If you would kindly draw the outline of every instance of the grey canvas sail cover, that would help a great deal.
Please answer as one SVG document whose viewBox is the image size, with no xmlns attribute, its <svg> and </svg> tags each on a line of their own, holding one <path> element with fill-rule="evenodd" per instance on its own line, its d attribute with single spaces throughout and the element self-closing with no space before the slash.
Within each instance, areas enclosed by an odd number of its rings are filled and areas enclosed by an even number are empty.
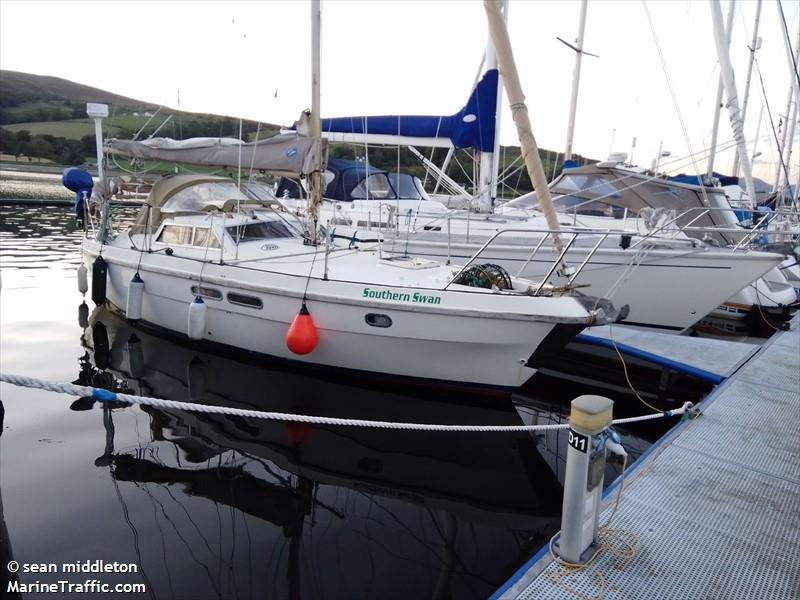
<svg viewBox="0 0 800 600">
<path fill-rule="evenodd" d="M 702 238 L 708 236 L 723 245 L 739 242 L 746 233 L 702 231 L 693 228 L 710 228 L 739 229 L 739 224 L 722 189 L 680 183 L 599 163 L 565 170 L 549 186 L 557 210 L 567 214 L 594 214 L 600 216 L 607 214 L 621 219 L 626 208 L 632 215 L 643 217 L 648 209 L 660 209 L 674 211 L 676 215 L 675 224 L 679 227 L 689 226 L 685 233 L 691 237 Z M 505 208 L 535 208 L 539 202 L 535 191 L 506 203 Z M 608 213 L 603 206 L 609 207 Z"/>
<path fill-rule="evenodd" d="M 224 138 L 194 138 L 186 140 L 175 140 L 168 138 L 154 138 L 140 142 L 114 139 L 107 141 L 106 148 L 110 154 L 175 163 L 233 168 L 254 169 L 278 176 L 295 177 L 304 176 L 316 170 L 324 171 L 327 155 L 327 140 L 292 134 L 284 134 L 253 143 L 245 143 L 238 139 Z"/>
</svg>

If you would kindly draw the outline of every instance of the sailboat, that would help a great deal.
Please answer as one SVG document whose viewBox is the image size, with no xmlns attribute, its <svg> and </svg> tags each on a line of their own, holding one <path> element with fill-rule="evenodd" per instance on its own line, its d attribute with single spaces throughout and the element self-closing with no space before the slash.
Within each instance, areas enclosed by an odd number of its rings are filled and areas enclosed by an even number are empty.
<svg viewBox="0 0 800 600">
<path fill-rule="evenodd" d="M 680 332 L 685 330 L 743 288 L 781 263 L 781 255 L 727 247 L 745 238 L 723 192 L 655 178 L 638 169 L 632 169 L 613 161 L 568 169 L 550 185 L 561 227 L 575 236 L 564 257 L 569 265 L 583 265 L 579 272 L 549 269 L 561 254 L 550 242 L 550 228 L 539 208 L 539 195 L 535 192 L 517 198 L 487 214 L 445 210 L 425 196 L 412 203 L 386 196 L 381 188 L 366 185 L 368 166 L 364 167 L 364 182 L 357 187 L 364 192 L 357 198 L 334 197 L 322 206 L 320 220 L 336 225 L 336 234 L 360 243 L 382 240 L 385 248 L 433 260 L 459 262 L 477 261 L 498 264 L 518 276 L 533 278 L 551 277 L 554 284 L 586 285 L 593 295 L 605 296 L 612 293 L 618 305 L 630 305 L 629 324 Z M 386 116 L 323 120 L 327 132 L 339 125 L 348 130 L 346 139 L 357 139 L 358 131 L 377 129 L 382 140 L 391 129 L 379 129 L 378 125 L 393 126 L 396 139 L 406 138 L 415 118 Z M 420 117 L 421 123 L 432 122 L 427 131 L 435 131 L 437 122 L 433 117 Z M 371 134 L 363 134 L 361 139 L 372 141 Z M 660 300 L 652 300 L 657 288 Z M 643 219 L 647 212 L 656 218 Z"/>
<path fill-rule="evenodd" d="M 619 167 L 614 160 L 594 166 L 568 170 L 552 186 L 558 204 L 573 215 L 560 215 L 559 224 L 574 233 L 564 254 L 550 243 L 552 228 L 538 208 L 542 190 L 518 199 L 489 215 L 425 210 L 431 203 L 420 203 L 420 209 L 401 227 L 399 210 L 394 209 L 395 223 L 380 214 L 384 208 L 391 212 L 393 204 L 380 194 L 371 194 L 368 185 L 363 199 L 330 203 L 321 217 L 337 224 L 339 235 L 352 236 L 353 242 L 375 240 L 371 218 L 350 219 L 350 224 L 340 221 L 339 214 L 379 215 L 379 236 L 388 246 L 409 254 L 444 261 L 488 261 L 520 276 L 549 279 L 557 284 L 586 285 L 593 294 L 613 295 L 617 302 L 631 307 L 626 323 L 681 332 L 782 261 L 781 255 L 718 247 L 739 241 L 745 233 L 710 231 L 688 236 L 680 227 L 738 227 L 726 198 L 703 189 L 692 189 Z M 323 119 L 323 134 L 334 140 L 373 143 L 419 144 L 452 148 L 469 147 L 485 156 L 496 148 L 495 120 L 499 77 L 491 44 L 486 55 L 487 69 L 463 109 L 449 116 L 366 116 Z M 671 210 L 681 213 L 671 220 L 672 230 L 647 226 L 638 213 L 656 209 L 661 217 Z M 554 270 L 549 267 L 562 259 L 580 268 Z M 481 175 L 478 196 L 485 195 L 487 188 Z M 596 219 L 589 213 L 601 207 Z M 658 301 L 654 301 L 653 291 L 658 289 Z"/>
<path fill-rule="evenodd" d="M 200 175 L 173 175 L 156 182 L 134 225 L 124 232 L 111 231 L 109 185 L 103 183 L 94 190 L 100 213 L 96 220 L 88 203 L 89 236 L 82 243 L 83 256 L 92 262 L 92 298 L 98 304 L 106 303 L 126 316 L 196 343 L 327 370 L 367 372 L 384 376 L 474 387 L 517 388 L 530 378 L 539 367 L 586 326 L 611 321 L 618 315 L 609 302 L 581 294 L 570 286 L 557 286 L 514 277 L 497 265 L 475 264 L 460 268 L 421 258 L 383 252 L 380 247 L 366 250 L 332 244 L 328 233 L 316 227 L 327 145 L 319 136 L 319 6 L 312 2 L 314 39 L 312 86 L 311 138 L 294 133 L 237 149 L 219 148 L 219 153 L 246 165 L 249 158 L 266 172 L 311 180 L 310 219 L 299 229 L 272 205 L 248 196 L 230 179 Z M 94 112 L 98 129 L 103 111 Z"/>
</svg>

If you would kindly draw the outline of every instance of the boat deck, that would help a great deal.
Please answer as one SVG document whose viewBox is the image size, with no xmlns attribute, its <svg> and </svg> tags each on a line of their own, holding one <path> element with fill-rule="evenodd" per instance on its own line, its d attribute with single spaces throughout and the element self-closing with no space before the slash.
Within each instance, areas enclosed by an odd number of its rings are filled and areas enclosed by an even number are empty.
<svg viewBox="0 0 800 600">
<path fill-rule="evenodd" d="M 800 593 L 800 390 L 800 314 L 792 320 L 790 331 L 776 333 L 746 364 L 701 403 L 702 416 L 678 425 L 629 469 L 625 477 L 624 497 L 610 525 L 618 536 L 608 542 L 615 550 L 603 550 L 586 569 L 570 572 L 552 562 L 546 548 L 541 549 L 492 598 L 549 599 L 602 597 L 606 599 L 682 599 L 797 598 Z M 607 488 L 600 523 L 609 517 L 617 491 L 618 481 Z M 632 555 L 622 556 L 620 539 L 636 547 Z"/>
</svg>

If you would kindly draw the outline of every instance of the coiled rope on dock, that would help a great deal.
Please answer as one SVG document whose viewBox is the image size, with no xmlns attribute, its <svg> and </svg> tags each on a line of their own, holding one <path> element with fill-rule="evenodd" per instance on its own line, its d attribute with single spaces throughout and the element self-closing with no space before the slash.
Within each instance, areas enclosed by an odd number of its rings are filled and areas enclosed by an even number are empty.
<svg viewBox="0 0 800 600">
<path fill-rule="evenodd" d="M 10 374 L 0 374 L 0 381 L 18 386 L 90 398 L 103 402 L 120 402 L 145 405 L 157 408 L 246 417 L 279 421 L 308 423 L 312 424 L 357 427 L 369 427 L 402 430 L 465 432 L 528 432 L 566 429 L 570 427 L 569 423 L 538 425 L 473 425 L 396 422 L 354 419 L 252 410 L 232 407 L 169 400 L 114 392 L 101 388 L 49 381 L 25 376 Z M 630 423 L 687 414 L 692 406 L 692 402 L 685 402 L 680 408 L 641 416 L 613 420 L 611 425 Z"/>
</svg>

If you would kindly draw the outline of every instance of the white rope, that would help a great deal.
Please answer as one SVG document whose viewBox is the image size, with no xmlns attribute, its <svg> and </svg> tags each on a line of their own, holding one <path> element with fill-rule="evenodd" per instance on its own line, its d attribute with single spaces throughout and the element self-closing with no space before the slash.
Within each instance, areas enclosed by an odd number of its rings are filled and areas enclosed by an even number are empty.
<svg viewBox="0 0 800 600">
<path fill-rule="evenodd" d="M 644 244 L 639 247 L 626 266 L 620 275 L 604 295 L 605 299 L 612 300 L 620 288 L 627 281 L 634 271 L 645 259 L 649 253 L 649 244 Z M 599 302 L 601 298 L 599 296 L 597 302 Z"/>
<path fill-rule="evenodd" d="M 100 388 L 48 381 L 24 376 L 9 374 L 0 374 L 0 381 L 19 386 L 91 398 L 101 401 L 119 401 L 134 404 L 146 405 L 164 409 L 185 410 L 204 413 L 231 415 L 281 421 L 301 422 L 315 424 L 407 430 L 465 432 L 505 432 L 540 431 L 566 429 L 570 427 L 569 423 L 541 425 L 451 425 L 379 421 L 316 416 L 290 413 L 270 412 L 168 400 L 113 392 Z M 681 408 L 670 411 L 612 421 L 612 425 L 619 423 L 628 423 L 684 414 L 693 404 L 687 401 Z"/>
</svg>

